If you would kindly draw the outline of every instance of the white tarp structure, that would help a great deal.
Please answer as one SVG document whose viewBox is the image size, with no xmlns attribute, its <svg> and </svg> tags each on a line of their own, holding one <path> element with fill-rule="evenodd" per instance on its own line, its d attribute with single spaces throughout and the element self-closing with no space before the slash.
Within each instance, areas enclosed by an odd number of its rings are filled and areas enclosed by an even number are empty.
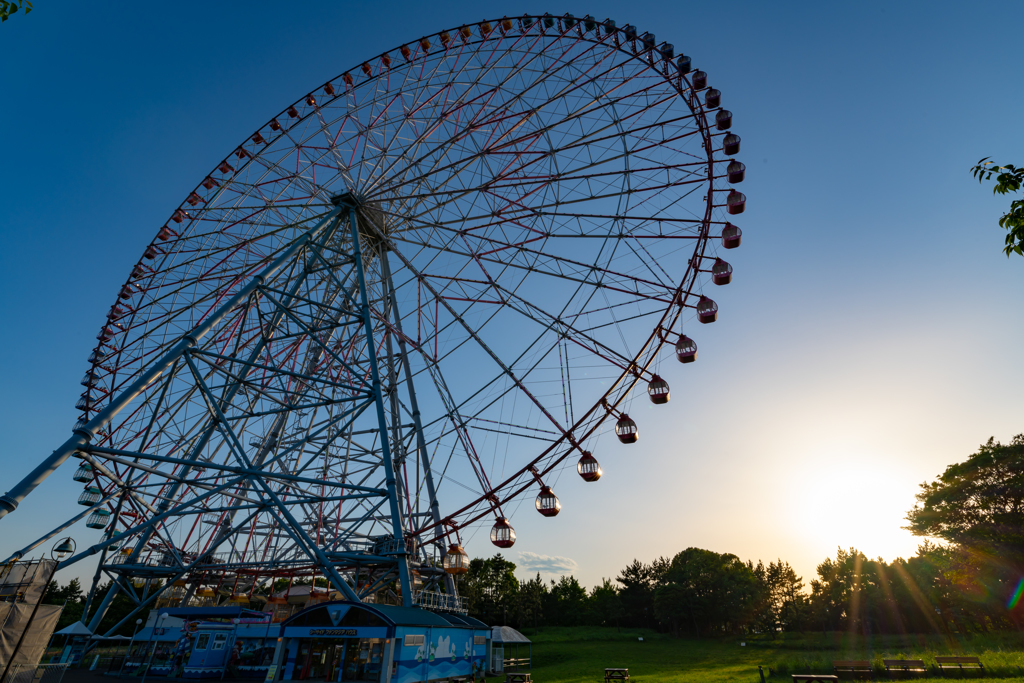
<svg viewBox="0 0 1024 683">
<path fill-rule="evenodd" d="M 518 671 L 531 668 L 532 658 L 532 642 L 518 631 L 508 626 L 493 626 L 491 636 L 491 654 L 489 658 L 492 673 L 500 674 L 506 671 Z M 520 648 L 525 646 L 527 656 L 523 657 Z"/>
<path fill-rule="evenodd" d="M 12 564 L 0 569 L 0 650 L 0 674 L 17 666 L 23 669 L 29 668 L 34 672 L 44 652 L 62 610 L 60 605 L 38 605 L 56 568 L 56 561 L 46 559 Z"/>
<path fill-rule="evenodd" d="M 34 670 L 41 659 L 62 611 L 62 605 L 39 605 L 34 617 L 31 615 L 37 605 L 26 603 L 0 602 L 0 674 L 10 663 Z M 31 627 L 25 633 L 25 628 L 31 618 Z M 11 661 L 16 647 L 17 652 Z M 21 640 L 20 648 L 17 644 Z"/>
<path fill-rule="evenodd" d="M 41 598 L 44 590 L 54 571 L 56 564 L 54 560 L 43 560 L 30 561 L 14 563 L 0 568 L 0 600 L 20 602 L 35 605 Z"/>
</svg>

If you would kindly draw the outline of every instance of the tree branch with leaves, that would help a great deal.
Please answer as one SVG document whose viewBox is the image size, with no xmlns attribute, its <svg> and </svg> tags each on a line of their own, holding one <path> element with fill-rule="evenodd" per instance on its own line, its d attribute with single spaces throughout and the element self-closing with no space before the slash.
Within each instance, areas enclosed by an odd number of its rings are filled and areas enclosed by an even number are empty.
<svg viewBox="0 0 1024 683">
<path fill-rule="evenodd" d="M 0 22 L 6 22 L 12 15 L 16 14 L 19 10 L 23 9 L 26 15 L 32 11 L 32 3 L 28 0 L 0 0 Z"/>
<path fill-rule="evenodd" d="M 982 182 L 990 180 L 994 174 L 997 181 L 992 193 L 1003 195 L 1015 193 L 1021 190 L 1024 185 L 1024 168 L 1017 168 L 1012 165 L 998 166 L 987 157 L 982 159 L 971 169 L 972 175 Z M 999 221 L 999 225 L 1008 231 L 1005 242 L 1004 252 L 1008 257 L 1012 252 L 1024 256 L 1024 199 L 1017 199 L 1011 202 L 1010 211 L 1002 216 Z"/>
</svg>

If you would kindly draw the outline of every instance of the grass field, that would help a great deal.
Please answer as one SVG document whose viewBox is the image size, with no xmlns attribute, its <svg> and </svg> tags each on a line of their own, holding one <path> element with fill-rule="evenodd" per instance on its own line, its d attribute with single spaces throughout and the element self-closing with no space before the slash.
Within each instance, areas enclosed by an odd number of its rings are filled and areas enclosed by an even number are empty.
<svg viewBox="0 0 1024 683">
<path fill-rule="evenodd" d="M 758 665 L 763 666 L 767 678 L 771 668 L 775 676 L 766 679 L 777 683 L 788 682 L 792 673 L 832 673 L 832 660 L 847 659 L 870 660 L 875 664 L 876 678 L 884 678 L 883 658 L 903 658 L 924 659 L 927 665 L 933 666 L 935 655 L 972 655 L 981 657 L 989 676 L 1024 682 L 1024 634 L 1007 633 L 947 638 L 936 636 L 877 636 L 867 640 L 843 634 L 783 634 L 778 638 L 676 639 L 650 631 L 592 627 L 570 628 L 549 628 L 523 630 L 533 641 L 533 679 L 538 683 L 603 683 L 603 670 L 607 667 L 629 668 L 631 683 L 681 683 L 694 681 L 759 683 Z"/>
</svg>

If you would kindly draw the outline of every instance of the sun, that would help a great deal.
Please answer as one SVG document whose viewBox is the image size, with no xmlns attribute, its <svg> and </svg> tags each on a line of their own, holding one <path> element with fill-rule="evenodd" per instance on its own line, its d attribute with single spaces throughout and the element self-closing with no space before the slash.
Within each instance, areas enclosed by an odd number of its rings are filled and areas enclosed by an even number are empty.
<svg viewBox="0 0 1024 683">
<path fill-rule="evenodd" d="M 819 546 L 823 544 L 829 556 L 837 547 L 856 548 L 871 558 L 882 557 L 888 561 L 913 555 L 922 540 L 904 529 L 906 512 L 913 507 L 918 486 L 912 473 L 893 461 L 880 457 L 833 449 L 826 455 L 805 463 L 792 479 L 792 485 L 786 499 L 788 521 L 794 534 L 808 545 Z"/>
</svg>

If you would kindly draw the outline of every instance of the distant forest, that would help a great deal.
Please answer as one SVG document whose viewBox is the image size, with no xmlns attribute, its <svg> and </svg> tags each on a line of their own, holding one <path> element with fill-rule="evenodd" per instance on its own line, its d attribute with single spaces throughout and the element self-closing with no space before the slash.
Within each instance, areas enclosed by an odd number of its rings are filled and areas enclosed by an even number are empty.
<svg viewBox="0 0 1024 683">
<path fill-rule="evenodd" d="M 1009 609 L 1001 586 L 966 553 L 925 542 L 910 560 L 871 560 L 856 549 L 842 550 L 818 565 L 816 577 L 807 586 L 787 562 L 742 562 L 737 556 L 691 547 L 670 558 L 661 557 L 648 564 L 635 560 L 621 571 L 614 581 L 608 579 L 588 592 L 572 575 L 545 583 L 539 576 L 524 582 L 514 576 L 516 566 L 499 555 L 486 559 L 474 559 L 460 583 L 460 593 L 469 599 L 469 613 L 487 623 L 518 627 L 599 625 L 617 627 L 643 627 L 693 637 L 790 631 L 852 631 L 860 633 L 908 633 L 976 632 L 1020 627 L 1020 609 Z"/>
<path fill-rule="evenodd" d="M 943 546 L 925 540 L 914 557 L 887 562 L 869 558 L 853 547 L 821 562 L 807 586 L 786 561 L 744 563 L 736 556 L 691 547 L 670 558 L 661 557 L 648 564 L 635 560 L 611 580 L 587 591 L 571 576 L 546 583 L 539 577 L 521 582 L 514 575 L 515 565 L 499 556 L 473 560 L 460 585 L 460 593 L 468 598 L 470 614 L 490 624 L 504 624 L 518 627 L 591 625 L 645 627 L 695 637 L 756 632 L 770 634 L 786 631 L 844 631 L 860 633 L 962 633 L 1021 628 L 1024 590 L 1024 435 L 1018 435 L 1006 446 L 991 439 L 964 462 L 950 465 L 936 481 L 922 484 L 915 508 L 907 513 L 908 529 L 919 536 L 942 539 Z M 846 504 L 869 504 L 852 498 Z"/>
</svg>

